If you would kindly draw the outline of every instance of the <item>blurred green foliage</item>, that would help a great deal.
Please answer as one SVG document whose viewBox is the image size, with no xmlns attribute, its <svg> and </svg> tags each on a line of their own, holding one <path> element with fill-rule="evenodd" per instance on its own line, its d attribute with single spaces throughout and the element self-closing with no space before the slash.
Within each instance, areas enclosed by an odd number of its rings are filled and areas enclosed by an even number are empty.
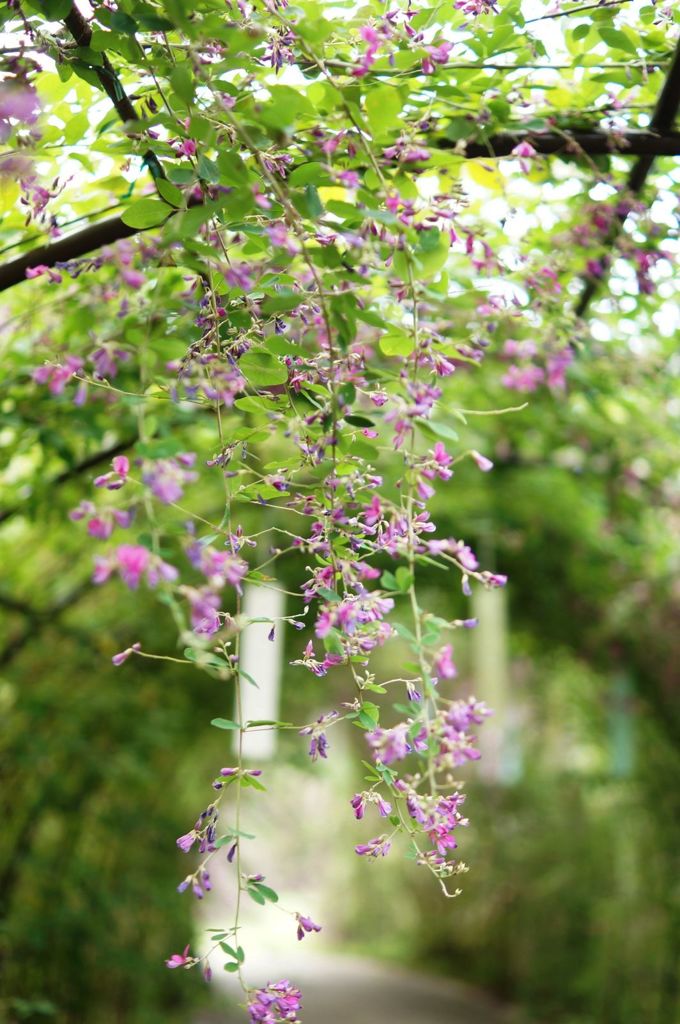
<svg viewBox="0 0 680 1024">
<path fill-rule="evenodd" d="M 163 959 L 185 943 L 190 931 L 190 905 L 174 892 L 181 870 L 173 839 L 183 829 L 182 778 L 201 681 L 188 690 L 176 673 L 155 671 L 152 663 L 139 663 L 124 681 L 103 652 L 123 629 L 116 621 L 124 609 L 90 600 L 86 617 L 80 612 L 37 633 L 2 673 L 0 698 L 3 727 L 0 740 L 2 836 L 0 846 L 2 989 L 1 1020 L 13 1021 L 161 1022 L 197 999 L 197 987 L 166 971 Z"/>
<path fill-rule="evenodd" d="M 437 889 L 396 856 L 366 874 L 356 865 L 357 906 L 347 906 L 348 936 L 370 938 L 369 948 L 492 987 L 539 1019 L 580 1024 L 669 1024 L 677 1016 L 678 878 L 680 763 L 676 748 L 680 716 L 672 678 L 680 653 L 672 623 L 677 613 L 677 494 L 673 447 L 673 380 L 655 370 L 674 342 L 667 338 L 647 361 L 605 347 L 582 354 L 566 396 L 535 395 L 523 413 L 474 421 L 470 441 L 496 461 L 493 473 L 481 474 L 466 460 L 433 511 L 442 533 L 466 538 L 486 563 L 509 575 L 514 701 L 526 716 L 514 731 L 523 773 L 503 784 L 468 783 L 471 830 L 463 835 L 462 855 L 472 866 L 458 900 L 442 909 Z M 131 595 L 116 583 L 99 592 L 88 587 L 88 542 L 66 520 L 66 511 L 90 493 L 91 469 L 35 497 L 3 525 L 0 543 L 8 572 L 2 587 L 2 787 L 3 1004 L 6 1021 L 154 1022 L 182 1016 L 199 991 L 163 968 L 163 958 L 182 947 L 191 933 L 191 900 L 174 894 L 183 867 L 172 842 L 195 816 L 223 741 L 207 722 L 229 712 L 229 695 L 212 681 L 150 662 L 131 662 L 119 671 L 108 667 L 111 654 L 139 638 L 153 650 L 173 650 L 170 617 L 143 593 Z M 296 671 L 283 714 L 298 722 L 333 706 L 336 681 L 318 681 Z M 492 368 L 455 380 L 456 404 L 466 407 L 503 405 Z M 463 614 L 466 604 L 443 572 L 422 580 L 423 602 L 436 613 Z M 30 441 L 43 479 L 61 468 L 50 431 Z M 632 767 L 611 738 L 624 721 L 635 746 Z M 61 416 L 62 446 L 81 459 L 76 428 Z M 286 584 L 298 585 L 303 567 L 295 560 L 281 566 Z M 392 904 L 394 873 L 402 874 L 406 903 Z M 297 657 L 306 636 L 289 634 L 287 658 Z M 461 691 L 471 682 L 469 660 L 461 649 Z M 211 495 L 196 492 L 191 499 L 210 516 Z M 397 645 L 382 652 L 380 658 L 399 658 Z M 626 678 L 629 694 L 616 691 L 619 678 Z"/>
</svg>

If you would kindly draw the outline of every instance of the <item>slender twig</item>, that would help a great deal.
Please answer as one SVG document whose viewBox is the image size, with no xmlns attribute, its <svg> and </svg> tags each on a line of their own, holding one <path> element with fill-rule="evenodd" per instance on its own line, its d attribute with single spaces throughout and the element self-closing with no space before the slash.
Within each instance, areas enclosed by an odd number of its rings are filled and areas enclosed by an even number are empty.
<svg viewBox="0 0 680 1024">
<path fill-rule="evenodd" d="M 560 11 L 528 19 L 526 19 L 525 24 L 529 24 L 578 14 L 592 10 L 614 7 L 618 7 L 626 3 L 632 2 L 632 0 L 609 0 L 609 2 L 603 2 L 583 5 Z"/>
</svg>

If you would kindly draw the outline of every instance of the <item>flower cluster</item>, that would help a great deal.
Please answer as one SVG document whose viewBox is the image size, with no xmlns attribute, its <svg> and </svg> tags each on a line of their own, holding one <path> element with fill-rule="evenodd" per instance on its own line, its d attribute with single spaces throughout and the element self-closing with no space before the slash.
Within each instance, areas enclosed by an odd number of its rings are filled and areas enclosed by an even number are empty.
<svg viewBox="0 0 680 1024">
<path fill-rule="evenodd" d="M 293 986 L 286 980 L 273 983 L 269 983 L 266 987 L 254 990 L 250 995 L 248 1003 L 248 1008 L 251 1024 L 280 1024 L 285 1021 L 289 1024 L 299 1024 L 299 1014 L 302 1000 L 300 991 Z"/>
</svg>

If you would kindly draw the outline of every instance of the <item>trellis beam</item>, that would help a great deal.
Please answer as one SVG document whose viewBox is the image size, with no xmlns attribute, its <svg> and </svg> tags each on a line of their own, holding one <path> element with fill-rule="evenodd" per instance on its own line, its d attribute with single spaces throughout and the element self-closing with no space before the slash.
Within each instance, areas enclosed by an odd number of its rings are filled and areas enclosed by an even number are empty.
<svg viewBox="0 0 680 1024">
<path fill-rule="evenodd" d="M 639 156 L 635 169 L 643 161 L 652 162 L 656 156 L 680 156 L 680 132 L 643 131 L 623 132 L 613 136 L 599 131 L 569 132 L 517 133 L 502 133 L 488 137 L 483 143 L 478 140 L 464 140 L 458 143 L 443 138 L 437 143 L 440 148 L 453 150 L 463 159 L 489 158 L 507 156 L 523 141 L 529 142 L 540 155 L 556 155 L 563 159 L 575 159 L 606 154 L 624 156 Z M 27 270 L 42 265 L 50 268 L 83 257 L 100 248 L 138 233 L 138 229 L 126 225 L 120 217 L 112 217 L 89 225 L 80 231 L 33 249 L 0 267 L 0 292 L 25 280 Z"/>
<path fill-rule="evenodd" d="M 680 44 L 679 42 L 654 111 L 650 125 L 650 131 L 661 137 L 672 137 L 678 134 L 672 131 L 680 106 Z M 650 174 L 655 158 L 659 155 L 669 155 L 651 152 L 642 152 L 630 171 L 627 182 L 627 189 L 629 193 L 636 196 L 640 194 Z M 604 275 L 597 277 L 587 274 L 581 295 L 575 307 L 575 312 L 578 317 L 583 317 L 603 280 Z M 611 228 L 603 243 L 609 250 L 621 232 L 630 213 L 617 213 Z M 604 261 L 604 271 L 610 270 L 611 256 Z"/>
</svg>

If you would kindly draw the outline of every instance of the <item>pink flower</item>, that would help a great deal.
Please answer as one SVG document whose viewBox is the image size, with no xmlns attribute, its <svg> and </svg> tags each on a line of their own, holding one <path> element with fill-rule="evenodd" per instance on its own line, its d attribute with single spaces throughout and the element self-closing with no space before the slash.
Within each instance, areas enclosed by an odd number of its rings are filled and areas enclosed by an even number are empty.
<svg viewBox="0 0 680 1024">
<path fill-rule="evenodd" d="M 175 580 L 178 574 L 175 568 L 140 545 L 121 545 L 106 557 L 99 556 L 95 557 L 95 567 L 92 579 L 95 584 L 101 584 L 107 580 L 116 569 L 124 583 L 131 589 L 137 589 L 143 574 L 146 574 L 147 584 L 153 588 L 162 580 L 170 582 Z"/>
<path fill-rule="evenodd" d="M 358 173 L 352 170 L 344 170 L 346 171 L 341 171 L 336 174 L 336 180 L 348 188 L 358 188 L 360 184 L 360 179 Z"/>
<path fill-rule="evenodd" d="M 521 392 L 526 393 L 535 391 L 539 385 L 544 379 L 545 374 L 542 368 L 533 365 L 522 367 L 513 365 L 509 367 L 507 371 L 501 379 L 501 383 L 507 388 Z"/>
<path fill-rule="evenodd" d="M 146 280 L 146 278 L 144 274 L 134 269 L 123 267 L 120 271 L 120 275 L 124 282 L 130 287 L 136 290 L 142 287 Z"/>
<path fill-rule="evenodd" d="M 528 174 L 531 169 L 531 160 L 538 154 L 535 149 L 528 141 L 524 140 L 511 150 L 511 155 L 516 156 L 519 160 L 521 170 L 524 174 Z"/>
<path fill-rule="evenodd" d="M 455 678 L 457 674 L 457 670 L 453 660 L 453 648 L 451 644 L 445 644 L 439 651 L 435 657 L 433 667 L 438 677 L 443 679 L 445 678 L 450 679 Z"/>
<path fill-rule="evenodd" d="M 132 590 L 138 586 L 142 574 L 149 568 L 150 554 L 147 548 L 137 545 L 119 545 L 116 554 L 119 571 L 122 579 Z"/>
<path fill-rule="evenodd" d="M 471 450 L 470 454 L 480 470 L 484 472 L 490 471 L 493 467 L 493 463 L 492 461 L 475 450 Z"/>
<path fill-rule="evenodd" d="M 59 272 L 52 269 L 46 265 L 39 264 L 34 267 L 28 267 L 25 272 L 26 279 L 34 279 L 43 275 L 47 274 L 49 280 L 53 283 L 60 283 L 62 280 L 62 276 Z"/>
<path fill-rule="evenodd" d="M 182 954 L 173 954 L 165 963 L 168 968 L 173 969 L 193 964 L 195 958 L 189 957 L 189 945 L 187 945 Z"/>
<path fill-rule="evenodd" d="M 93 481 L 95 487 L 104 487 L 109 490 L 117 490 L 123 487 L 126 482 L 130 467 L 128 458 L 125 456 L 116 456 L 112 461 L 112 471 L 97 477 Z"/>
<path fill-rule="evenodd" d="M 422 68 L 424 73 L 429 74 L 433 73 L 436 65 L 443 65 L 447 63 L 450 53 L 454 46 L 451 42 L 446 41 L 436 46 L 425 46 L 428 56 L 422 60 Z"/>
<path fill-rule="evenodd" d="M 132 654 L 141 650 L 141 643 L 137 642 L 130 647 L 114 655 L 111 660 L 114 666 L 119 666 L 125 662 Z"/>
<path fill-rule="evenodd" d="M 454 458 L 448 454 L 442 442 L 436 442 L 434 448 L 430 451 L 428 461 L 425 467 L 422 471 L 424 476 L 428 479 L 433 480 L 437 477 L 444 480 L 452 478 L 453 472 L 449 467 Z"/>
<path fill-rule="evenodd" d="M 113 531 L 113 522 L 109 519 L 105 519 L 95 516 L 88 521 L 87 526 L 87 531 L 89 535 L 97 539 L 108 539 L 111 535 Z"/>
<path fill-rule="evenodd" d="M 252 188 L 253 196 L 256 205 L 263 209 L 267 210 L 271 208 L 272 204 L 268 197 L 260 191 L 259 187 L 256 183 Z"/>
<path fill-rule="evenodd" d="M 81 370 L 84 364 L 81 358 L 68 355 L 64 364 L 48 364 L 37 368 L 32 372 L 32 377 L 35 382 L 41 384 L 47 384 L 51 394 L 56 395 L 62 394 L 69 380 Z"/>
<path fill-rule="evenodd" d="M 564 390 L 566 386 L 566 372 L 573 361 L 573 352 L 568 346 L 547 358 L 547 383 L 550 388 L 556 390 Z"/>
</svg>

